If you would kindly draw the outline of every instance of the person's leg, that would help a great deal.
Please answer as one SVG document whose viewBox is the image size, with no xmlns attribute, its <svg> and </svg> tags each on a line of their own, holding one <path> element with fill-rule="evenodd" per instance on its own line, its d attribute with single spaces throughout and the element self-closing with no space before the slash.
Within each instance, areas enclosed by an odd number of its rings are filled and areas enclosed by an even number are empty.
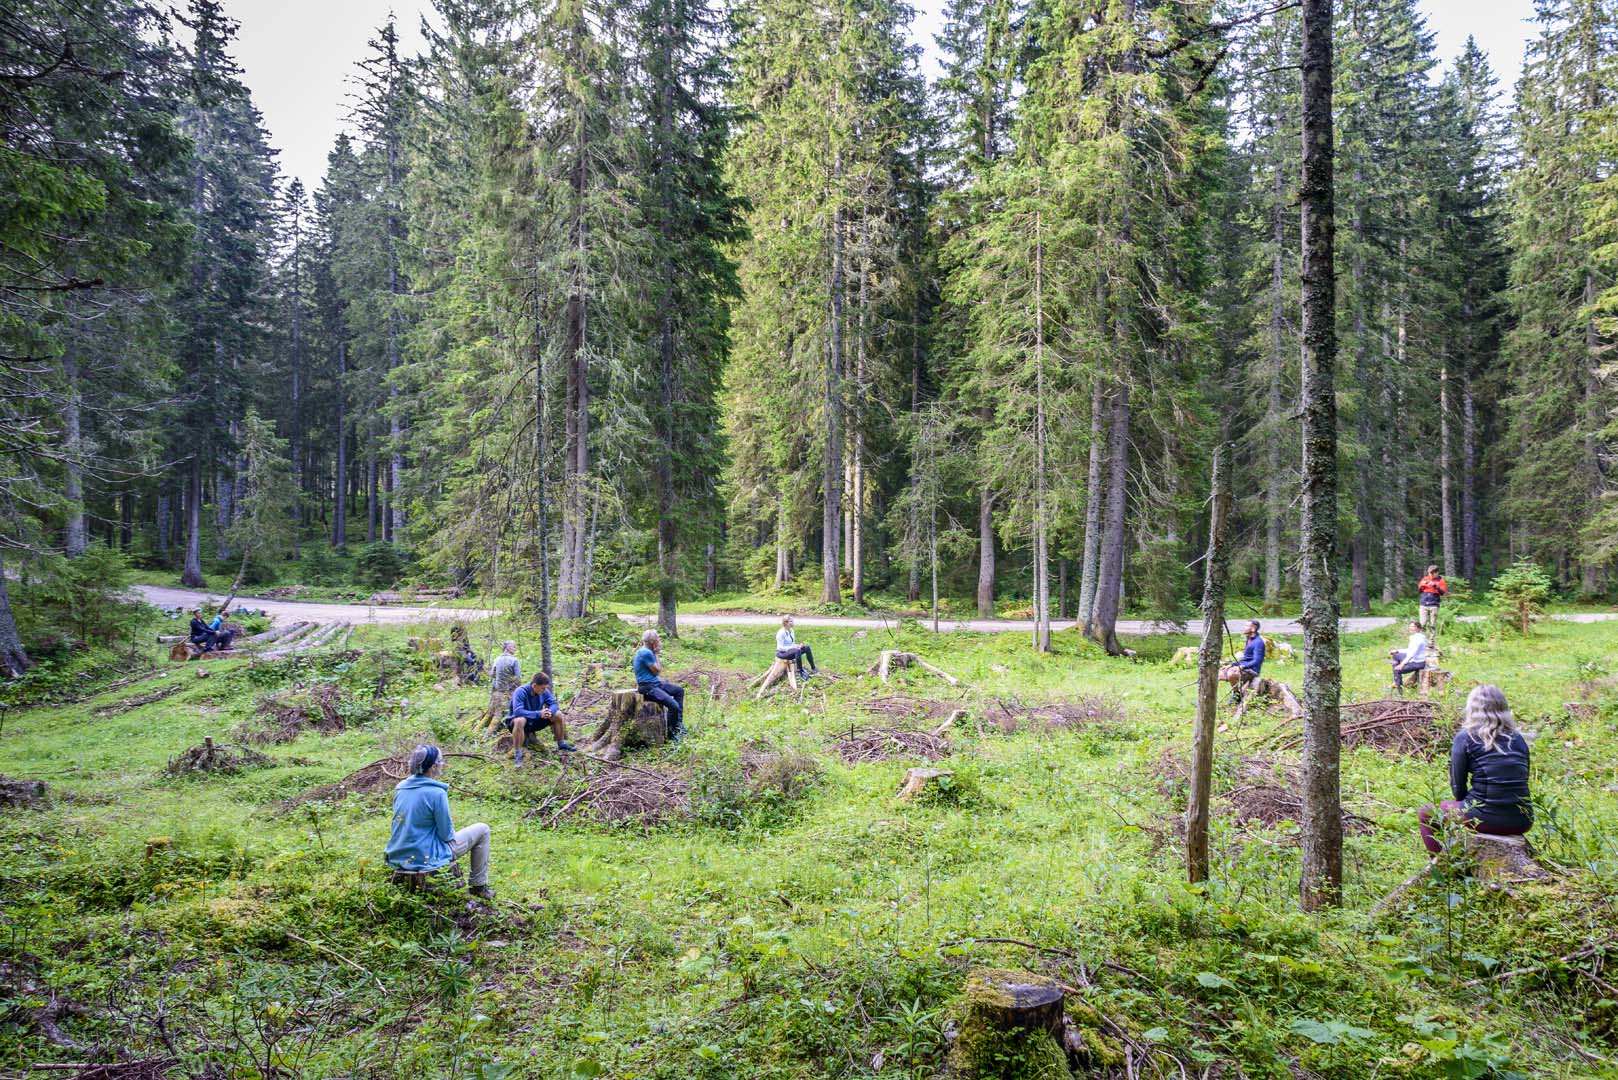
<svg viewBox="0 0 1618 1080">
<path fill-rule="evenodd" d="M 660 683 L 660 688 L 675 705 L 669 715 L 669 736 L 676 741 L 684 734 L 683 722 L 684 687 L 665 681 Z"/>
<path fill-rule="evenodd" d="M 642 684 L 638 688 L 642 696 L 660 705 L 664 709 L 668 730 L 673 731 L 679 723 L 682 709 L 680 703 L 666 690 L 671 684 L 661 682 Z"/>
<path fill-rule="evenodd" d="M 800 672 L 802 669 L 802 663 L 806 660 L 810 668 L 811 673 L 818 673 L 818 667 L 813 657 L 811 647 L 806 644 L 801 646 L 800 663 Z"/>
<path fill-rule="evenodd" d="M 1402 691 L 1404 687 L 1403 676 L 1409 674 L 1416 674 L 1425 669 L 1425 663 L 1415 663 L 1411 664 L 1400 664 L 1394 668 L 1394 675 L 1396 688 Z"/>
<path fill-rule="evenodd" d="M 550 719 L 550 725 L 559 750 L 570 752 L 577 749 L 567 741 L 567 730 L 565 721 L 560 713 L 554 713 Z"/>
<path fill-rule="evenodd" d="M 526 737 L 526 717 L 517 716 L 513 718 L 512 727 L 514 754 L 514 761 L 520 764 L 523 760 Z"/>
<path fill-rule="evenodd" d="M 1436 621 L 1437 606 L 1422 604 L 1419 607 L 1419 622 L 1423 631 L 1430 633 Z"/>
<path fill-rule="evenodd" d="M 1436 808 L 1431 804 L 1424 805 L 1418 811 L 1419 830 L 1423 844 L 1430 853 L 1437 855 L 1443 851 L 1443 844 L 1436 833 L 1446 823 L 1461 820 L 1462 803 L 1452 800 L 1441 801 Z"/>
<path fill-rule="evenodd" d="M 233 638 L 233 631 L 227 630 L 222 630 L 218 632 L 218 649 L 225 650 L 229 649 Z"/>
<path fill-rule="evenodd" d="M 806 651 L 804 646 L 800 645 L 796 645 L 787 651 L 790 653 L 788 659 L 795 664 L 797 673 L 799 677 L 805 677 L 805 665 L 804 656 Z"/>
<path fill-rule="evenodd" d="M 476 888 L 487 887 L 490 856 L 490 830 L 488 824 L 476 823 L 455 832 L 450 847 L 452 854 L 458 859 L 470 852 L 470 862 L 468 882 L 469 887 Z"/>
</svg>

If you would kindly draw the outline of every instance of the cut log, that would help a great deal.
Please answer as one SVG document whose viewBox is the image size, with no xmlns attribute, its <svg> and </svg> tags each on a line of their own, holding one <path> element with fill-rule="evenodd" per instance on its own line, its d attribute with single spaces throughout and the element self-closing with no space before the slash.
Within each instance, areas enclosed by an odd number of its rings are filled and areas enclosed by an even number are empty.
<svg viewBox="0 0 1618 1080">
<path fill-rule="evenodd" d="M 916 666 L 943 679 L 952 686 L 960 686 L 960 679 L 922 660 L 914 653 L 896 650 L 884 650 L 880 655 L 878 662 L 867 673 L 879 675 L 883 682 L 888 682 L 893 669 Z"/>
<path fill-rule="evenodd" d="M 907 770 L 896 798 L 902 801 L 907 801 L 925 789 L 927 785 L 945 777 L 950 777 L 954 775 L 952 770 L 927 767 L 914 767 Z"/>
<path fill-rule="evenodd" d="M 777 659 L 761 678 L 760 685 L 755 698 L 760 700 L 767 691 L 784 679 L 789 683 L 793 690 L 799 690 L 799 685 L 797 679 L 793 662 L 787 660 Z"/>
<path fill-rule="evenodd" d="M 1303 716 L 1303 708 L 1288 684 L 1264 677 L 1254 681 L 1249 689 L 1241 693 L 1241 700 L 1230 722 L 1235 723 L 1243 716 L 1248 706 L 1259 696 L 1266 696 L 1280 703 L 1286 713 L 1289 720 L 1300 720 Z"/>
<path fill-rule="evenodd" d="M 315 623 L 307 621 L 295 621 L 284 626 L 272 629 L 244 639 L 238 644 L 264 645 L 292 637 L 300 636 L 315 627 Z"/>
<path fill-rule="evenodd" d="M 186 662 L 199 659 L 203 654 L 201 649 L 186 639 L 172 645 L 169 654 L 169 660 L 177 662 Z"/>
<path fill-rule="evenodd" d="M 612 691 L 607 714 L 590 736 L 582 750 L 610 761 L 618 761 L 626 749 L 661 746 L 668 741 L 667 721 L 662 708 L 654 701 L 642 697 L 636 689 Z"/>
</svg>

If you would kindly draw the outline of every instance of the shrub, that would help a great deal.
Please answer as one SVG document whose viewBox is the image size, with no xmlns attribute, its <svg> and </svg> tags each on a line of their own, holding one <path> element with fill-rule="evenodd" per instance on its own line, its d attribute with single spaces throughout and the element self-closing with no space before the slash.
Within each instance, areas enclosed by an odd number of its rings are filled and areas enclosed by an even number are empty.
<svg viewBox="0 0 1618 1080">
<path fill-rule="evenodd" d="M 362 583 L 377 587 L 391 586 L 403 575 L 406 561 L 402 553 L 392 544 L 380 541 L 369 544 L 362 548 L 355 560 L 355 577 Z"/>
<path fill-rule="evenodd" d="M 129 563 L 123 552 L 95 542 L 79 557 L 49 556 L 33 565 L 27 584 L 16 587 L 15 599 L 20 630 L 32 649 L 37 642 L 42 653 L 52 651 L 50 643 L 65 644 L 64 637 L 90 645 L 110 645 L 131 638 L 140 617 L 140 606 L 121 595 L 129 581 Z"/>
<path fill-rule="evenodd" d="M 1493 615 L 1500 622 L 1524 635 L 1530 634 L 1533 623 L 1543 616 L 1543 605 L 1551 593 L 1552 585 L 1550 578 L 1540 566 L 1528 560 L 1520 560 L 1495 578 L 1490 587 L 1490 602 Z"/>
<path fill-rule="evenodd" d="M 300 576 L 307 583 L 327 586 L 343 584 L 348 580 L 349 569 L 346 561 L 324 543 L 307 545 L 300 560 Z"/>
</svg>

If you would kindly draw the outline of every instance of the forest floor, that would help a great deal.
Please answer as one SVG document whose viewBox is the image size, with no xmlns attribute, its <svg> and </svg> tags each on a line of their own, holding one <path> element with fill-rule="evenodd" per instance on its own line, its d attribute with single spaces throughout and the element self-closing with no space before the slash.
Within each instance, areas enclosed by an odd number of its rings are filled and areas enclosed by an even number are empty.
<svg viewBox="0 0 1618 1080">
<path fill-rule="evenodd" d="M 1443 643 L 1456 680 L 1434 726 L 1343 751 L 1347 875 L 1343 909 L 1312 916 L 1297 911 L 1296 724 L 1257 708 L 1218 736 L 1211 883 L 1185 886 L 1180 827 L 1195 672 L 1169 660 L 1187 636 L 1134 637 L 1135 662 L 1107 658 L 1067 631 L 1045 657 L 1014 636 L 825 627 L 812 638 L 823 678 L 754 702 L 745 685 L 771 653 L 769 628 L 703 627 L 669 644 L 665 667 L 689 686 L 688 738 L 680 747 L 630 752 L 624 768 L 537 752 L 521 771 L 468 729 L 488 690 L 441 682 L 430 627 L 360 626 L 347 648 L 276 660 L 167 664 L 154 647 L 44 669 L 0 690 L 0 775 L 48 785 L 37 806 L 22 788 L 0 820 L 0 1076 L 19 1076 L 36 1064 L 119 1063 L 55 1076 L 504 1077 L 933 1077 L 944 1064 L 966 975 L 977 966 L 1030 968 L 1061 980 L 1091 1049 L 1083 1075 L 1113 1077 L 1618 1077 L 1618 977 L 1603 964 L 1618 952 L 1618 625 L 1554 622 L 1524 641 L 1464 626 Z M 1496 681 L 1533 732 L 1538 858 L 1555 876 L 1496 891 L 1456 870 L 1374 917 L 1373 905 L 1424 863 L 1411 811 L 1446 794 L 1445 748 L 1466 688 Z M 453 753 L 446 770 L 456 822 L 492 825 L 494 904 L 452 890 L 421 896 L 391 886 L 381 861 L 399 756 L 429 737 Z M 557 681 L 578 733 L 605 705 L 593 663 L 624 686 L 633 631 L 604 618 L 558 634 Z M 1345 697 L 1383 697 L 1392 629 L 1344 638 Z M 960 688 L 912 668 L 885 685 L 866 672 L 883 648 L 904 648 L 964 679 Z M 922 764 L 954 771 L 910 804 L 894 799 L 905 769 Z M 498 619 L 475 629 L 476 645 L 517 631 Z M 1299 663 L 1265 667 L 1299 689 Z"/>
</svg>

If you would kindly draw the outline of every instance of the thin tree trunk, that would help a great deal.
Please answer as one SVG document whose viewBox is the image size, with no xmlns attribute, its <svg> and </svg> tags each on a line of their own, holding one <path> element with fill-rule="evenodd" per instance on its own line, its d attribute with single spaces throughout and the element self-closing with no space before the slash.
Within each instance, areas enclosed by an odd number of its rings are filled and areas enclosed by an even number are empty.
<svg viewBox="0 0 1618 1080">
<path fill-rule="evenodd" d="M 993 617 L 995 610 L 994 604 L 995 562 L 995 543 L 993 523 L 994 494 L 986 484 L 979 491 L 978 531 L 979 535 L 979 571 L 976 598 L 976 608 L 979 616 L 985 618 Z"/>
<path fill-rule="evenodd" d="M 659 320 L 659 351 L 661 406 L 661 451 L 657 472 L 657 535 L 659 572 L 657 625 L 661 635 L 670 638 L 677 636 L 677 581 L 678 571 L 674 473 L 675 439 L 674 400 L 674 327 L 670 299 L 665 297 Z M 673 264 L 665 264 L 665 271 L 671 278 L 675 271 Z"/>
<path fill-rule="evenodd" d="M 538 610 L 542 653 L 542 670 L 548 675 L 552 674 L 550 559 L 549 478 L 547 474 L 549 451 L 545 354 L 540 337 L 542 324 L 539 307 L 539 295 L 536 281 L 534 325 L 536 433 L 535 440 L 536 527 L 540 586 Z"/>
<path fill-rule="evenodd" d="M 850 425 L 852 429 L 852 481 L 849 542 L 852 579 L 852 598 L 854 603 L 863 605 L 865 601 L 864 576 L 865 523 L 864 514 L 866 472 L 865 468 L 864 419 L 859 403 L 866 392 L 866 373 L 869 294 L 869 237 L 866 223 L 861 223 L 861 244 L 866 250 L 861 259 L 858 290 L 858 334 L 856 345 L 855 395 L 850 408 Z"/>
<path fill-rule="evenodd" d="M 346 340 L 338 344 L 338 383 L 336 391 L 336 493 L 332 532 L 332 545 L 340 550 L 346 546 L 347 529 L 348 455 L 348 438 L 346 428 L 346 393 L 343 386 L 346 370 L 347 351 Z"/>
<path fill-rule="evenodd" d="M 1036 370 L 1034 554 L 1034 644 L 1037 652 L 1050 652 L 1050 624 L 1046 454 L 1045 373 L 1045 348 L 1043 294 L 1044 270 L 1041 214 L 1035 213 L 1035 366 Z M 1040 195 L 1036 185 L 1036 199 Z"/>
<path fill-rule="evenodd" d="M 840 603 L 840 535 L 844 473 L 842 454 L 844 409 L 842 384 L 844 357 L 844 234 L 843 215 L 840 202 L 832 217 L 830 284 L 830 336 L 825 397 L 827 435 L 823 479 L 822 604 Z M 840 147 L 834 154 L 833 185 L 840 190 L 843 177 L 843 155 Z"/>
<path fill-rule="evenodd" d="M 914 420 L 919 414 L 923 357 L 922 335 L 920 331 L 924 318 L 922 291 L 918 288 L 915 295 L 914 317 L 914 329 L 912 334 L 911 411 Z M 909 508 L 909 533 L 912 538 L 919 537 L 919 474 L 918 463 L 912 459 L 910 466 L 909 484 L 911 498 Z M 908 579 L 907 600 L 912 603 L 918 602 L 921 594 L 920 558 L 911 558 Z"/>
<path fill-rule="evenodd" d="M 134 509 L 134 494 L 126 488 L 119 496 L 120 515 L 119 542 L 120 549 L 127 553 L 131 550 L 133 537 Z"/>
<path fill-rule="evenodd" d="M 1079 603 L 1077 618 L 1088 636 L 1093 619 L 1100 544 L 1100 529 L 1102 498 L 1102 471 L 1105 400 L 1100 376 L 1094 376 L 1092 383 L 1090 431 L 1084 540 L 1081 558 Z"/>
<path fill-rule="evenodd" d="M 185 503 L 186 523 L 186 544 L 181 583 L 190 588 L 201 588 L 204 583 L 201 568 L 200 552 L 201 548 L 201 509 L 202 495 L 201 462 L 199 457 L 193 457 L 190 465 Z"/>
<path fill-rule="evenodd" d="M 1061 619 L 1068 618 L 1070 613 L 1069 602 L 1069 586 L 1070 560 L 1064 557 L 1058 560 L 1058 589 L 1056 609 L 1056 618 Z"/>
<path fill-rule="evenodd" d="M 68 517 L 65 532 L 65 553 L 70 559 L 84 554 L 89 540 L 84 506 L 81 416 L 78 366 L 70 344 L 62 359 L 64 380 L 63 425 L 65 466 L 64 495 Z"/>
<path fill-rule="evenodd" d="M 1458 573 L 1456 556 L 1450 456 L 1449 392 L 1447 366 L 1440 368 L 1440 423 L 1438 463 L 1440 479 L 1441 513 L 1441 542 L 1445 576 L 1454 577 Z"/>
<path fill-rule="evenodd" d="M 1266 519 L 1263 610 L 1266 615 L 1279 614 L 1281 610 L 1280 596 L 1282 586 L 1281 549 L 1285 503 L 1283 492 L 1282 457 L 1283 394 L 1282 385 L 1286 360 L 1286 339 L 1284 293 L 1285 262 L 1284 189 L 1282 170 L 1278 163 L 1273 170 L 1271 217 L 1272 263 L 1269 331 L 1270 343 L 1270 368 L 1268 381 L 1265 503 Z"/>
<path fill-rule="evenodd" d="M 1125 532 L 1127 512 L 1128 451 L 1130 422 L 1130 391 L 1127 384 L 1119 384 L 1113 394 L 1108 448 L 1109 472 L 1098 573 L 1094 618 L 1086 633 L 1114 656 L 1122 655 L 1122 648 L 1117 639 L 1116 626 L 1123 602 L 1123 583 Z"/>
<path fill-rule="evenodd" d="M 291 427 L 289 448 L 297 496 L 293 508 L 294 524 L 291 549 L 292 559 L 299 559 L 303 517 L 302 496 L 307 486 L 303 441 L 302 388 L 301 234 L 301 206 L 293 206 L 293 235 L 292 256 L 293 274 L 291 333 Z"/>
<path fill-rule="evenodd" d="M 1342 881 L 1342 827 L 1339 766 L 1341 676 L 1336 578 L 1337 500 L 1337 420 L 1335 406 L 1335 314 L 1332 73 L 1333 0 L 1302 0 L 1302 168 L 1300 186 L 1302 269 L 1302 439 L 1303 469 L 1300 576 L 1304 652 L 1301 901 L 1306 911 L 1340 903 Z"/>
<path fill-rule="evenodd" d="M 166 556 L 169 546 L 172 512 L 172 502 L 166 483 L 160 489 L 157 499 L 156 518 L 156 551 L 160 557 Z"/>
<path fill-rule="evenodd" d="M 1224 606 L 1228 575 L 1228 551 L 1226 542 L 1231 501 L 1230 479 L 1228 475 L 1229 445 L 1222 443 L 1214 449 L 1211 486 L 1209 539 L 1205 559 L 1205 581 L 1202 602 L 1203 629 L 1198 657 L 1198 690 L 1186 820 L 1186 862 L 1189 882 L 1207 881 L 1209 873 L 1209 804 L 1218 700 L 1218 674 L 1221 664 L 1224 622 Z"/>
<path fill-rule="evenodd" d="M 716 545 L 711 542 L 706 545 L 705 558 L 704 594 L 713 594 L 717 588 L 717 572 Z"/>
<path fill-rule="evenodd" d="M 775 586 L 779 589 L 785 588 L 791 577 L 790 555 L 788 544 L 789 529 L 788 498 L 784 489 L 778 496 L 777 522 L 775 531 L 776 557 Z"/>
<path fill-rule="evenodd" d="M 555 615 L 566 619 L 583 616 L 586 581 L 586 551 L 589 541 L 586 520 L 586 500 L 590 494 L 588 343 L 590 289 L 587 281 L 589 226 L 584 210 L 589 154 L 583 114 L 574 119 L 575 165 L 571 189 L 572 238 L 575 249 L 575 262 L 567 306 L 564 345 L 566 372 L 563 537 L 563 548 Z M 577 54 L 581 30 L 575 32 L 573 47 Z"/>
<path fill-rule="evenodd" d="M 1461 524 L 1463 536 L 1462 549 L 1463 554 L 1462 575 L 1469 581 L 1474 581 L 1477 573 L 1480 541 L 1476 494 L 1476 473 L 1477 465 L 1475 419 L 1475 405 L 1470 377 L 1462 380 L 1462 435 Z"/>
<path fill-rule="evenodd" d="M 380 513 L 379 468 L 376 452 L 375 437 L 373 434 L 368 452 L 366 484 L 367 512 L 367 544 L 377 542 Z"/>
<path fill-rule="evenodd" d="M 216 546 L 216 555 L 219 560 L 224 560 L 230 557 L 232 552 L 229 541 L 229 530 L 234 518 L 234 481 L 223 469 L 215 471 L 215 490 L 216 508 L 215 512 Z"/>
<path fill-rule="evenodd" d="M 32 665 L 20 639 L 10 602 L 8 586 L 2 558 L 0 561 L 0 677 L 15 678 L 27 671 Z"/>
</svg>

